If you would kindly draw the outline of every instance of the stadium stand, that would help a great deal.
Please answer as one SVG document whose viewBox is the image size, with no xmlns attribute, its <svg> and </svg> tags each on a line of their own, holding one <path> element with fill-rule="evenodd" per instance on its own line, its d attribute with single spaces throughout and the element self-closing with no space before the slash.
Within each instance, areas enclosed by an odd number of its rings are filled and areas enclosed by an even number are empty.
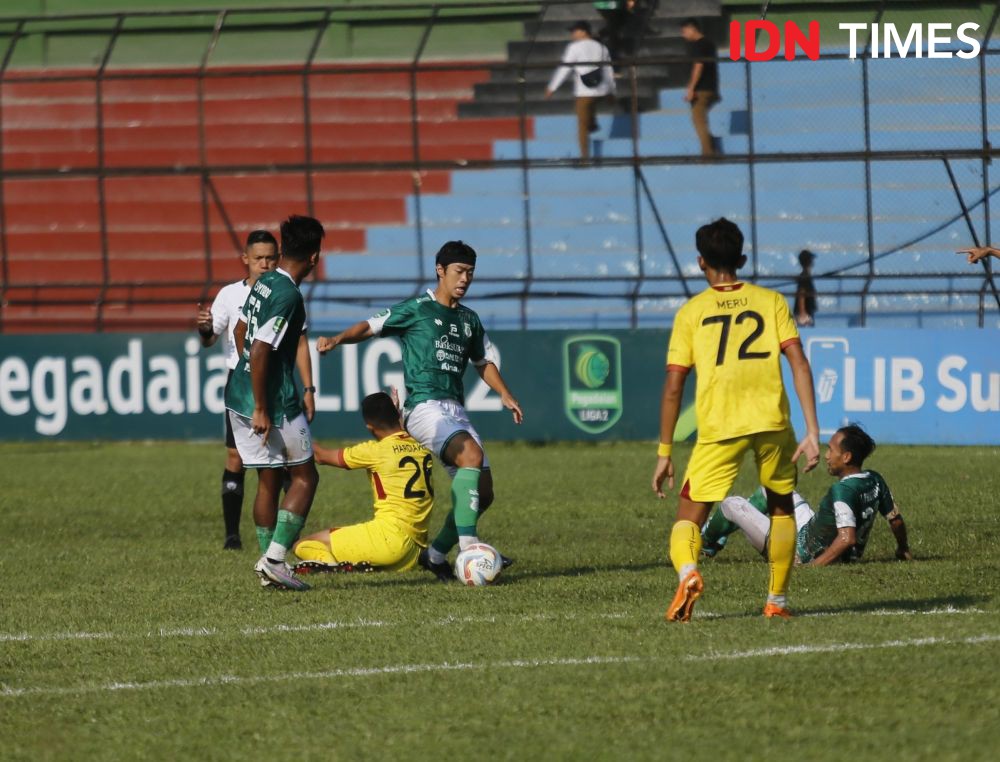
<svg viewBox="0 0 1000 762">
<path fill-rule="evenodd" d="M 729 160 L 693 163 L 696 144 L 679 89 L 689 64 L 677 60 L 676 24 L 683 14 L 720 14 L 716 0 L 683 0 L 662 9 L 640 53 L 636 114 L 620 105 L 601 115 L 591 166 L 575 164 L 570 97 L 543 102 L 536 98 L 564 42 L 566 18 L 597 18 L 591 3 L 502 8 L 488 24 L 456 16 L 444 32 L 423 21 L 394 24 L 352 8 L 350 33 L 332 33 L 338 19 L 307 19 L 279 17 L 301 37 L 292 62 L 250 66 L 246 40 L 257 40 L 274 18 L 223 34 L 203 77 L 197 66 L 210 36 L 182 28 L 122 36 L 114 56 L 101 61 L 115 16 L 101 19 L 101 35 L 49 35 L 44 46 L 29 38 L 6 63 L 2 91 L 2 331 L 146 330 L 188 327 L 193 306 L 240 272 L 235 254 L 241 235 L 256 227 L 272 227 L 290 211 L 313 211 L 329 230 L 322 277 L 306 289 L 315 327 L 339 327 L 369 306 L 411 294 L 432 276 L 432 255 L 443 240 L 462 237 L 481 251 L 475 306 L 494 328 L 663 326 L 689 290 L 701 287 L 692 244 L 696 226 L 720 214 L 732 217 L 748 231 L 749 276 L 790 291 L 800 248 L 815 250 L 824 324 L 972 326 L 981 323 L 986 281 L 951 252 L 969 242 L 969 224 L 988 232 L 997 209 L 981 152 L 998 115 L 995 57 L 979 60 L 928 60 L 920 78 L 893 61 L 861 62 L 837 59 L 752 64 L 721 62 L 723 102 L 711 115 Z M 864 161 L 864 149 L 907 154 L 898 160 Z M 0 43 L 14 40 L 10 22 L 0 25 Z M 429 53 L 412 72 L 406 63 Z"/>
</svg>

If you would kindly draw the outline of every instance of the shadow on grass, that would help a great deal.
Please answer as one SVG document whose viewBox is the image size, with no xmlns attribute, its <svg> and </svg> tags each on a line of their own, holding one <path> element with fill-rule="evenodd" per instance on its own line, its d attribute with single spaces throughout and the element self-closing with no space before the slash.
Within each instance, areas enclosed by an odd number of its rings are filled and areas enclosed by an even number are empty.
<svg viewBox="0 0 1000 762">
<path fill-rule="evenodd" d="M 827 607 L 815 609 L 797 609 L 796 613 L 803 615 L 830 615 L 844 613 L 865 613 L 884 612 L 888 614 L 923 613 L 944 609 L 966 609 L 987 603 L 992 599 L 988 596 L 978 595 L 958 595 L 919 599 L 904 599 L 877 601 L 873 601 L 836 607 Z"/>
</svg>

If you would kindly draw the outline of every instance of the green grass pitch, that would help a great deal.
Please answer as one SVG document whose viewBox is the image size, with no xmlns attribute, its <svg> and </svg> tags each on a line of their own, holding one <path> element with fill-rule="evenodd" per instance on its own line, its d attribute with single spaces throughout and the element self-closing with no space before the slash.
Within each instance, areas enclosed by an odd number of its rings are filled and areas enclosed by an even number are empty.
<svg viewBox="0 0 1000 762">
<path fill-rule="evenodd" d="M 518 561 L 495 586 L 479 590 L 435 583 L 426 573 L 313 576 L 314 590 L 301 594 L 261 590 L 252 571 L 255 541 L 245 500 L 242 552 L 223 552 L 219 497 L 223 449 L 213 444 L 0 444 L 3 479 L 0 570 L 0 759 L 343 759 L 799 759 L 994 760 L 1000 739 L 1000 688 L 993 672 L 1000 652 L 1000 522 L 1000 449 L 880 447 L 868 463 L 885 475 L 908 522 L 915 562 L 894 562 L 892 537 L 884 521 L 877 523 L 863 565 L 794 571 L 789 603 L 799 616 L 787 623 L 762 620 L 767 568 L 740 536 L 717 558 L 701 565 L 707 587 L 690 625 L 666 624 L 661 617 L 677 583 L 665 552 L 676 501 L 658 501 L 648 487 L 656 450 L 652 444 L 490 445 L 499 500 L 482 521 L 482 536 Z M 365 475 L 321 469 L 320 491 L 306 529 L 363 520 L 371 511 Z M 815 504 L 832 480 L 822 470 L 803 476 L 799 489 Z M 447 509 L 447 481 L 438 469 L 434 530 Z M 748 494 L 754 485 L 746 468 L 737 489 Z M 676 459 L 682 469 L 690 450 L 680 447 Z"/>
</svg>

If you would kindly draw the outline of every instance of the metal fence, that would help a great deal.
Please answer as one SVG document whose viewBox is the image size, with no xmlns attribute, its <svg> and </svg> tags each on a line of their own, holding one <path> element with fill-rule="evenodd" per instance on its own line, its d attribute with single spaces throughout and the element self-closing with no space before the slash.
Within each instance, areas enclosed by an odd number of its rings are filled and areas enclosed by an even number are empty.
<svg viewBox="0 0 1000 762">
<path fill-rule="evenodd" d="M 395 223 L 411 237 L 410 258 L 389 252 L 392 274 L 377 277 L 345 271 L 309 289 L 310 301 L 321 314 L 325 303 L 383 303 L 423 285 L 434 234 L 423 215 L 428 177 L 443 173 L 519 173 L 516 266 L 508 273 L 484 273 L 478 278 L 492 298 L 517 302 L 520 327 L 530 327 L 529 304 L 581 298 L 625 304 L 624 323 L 667 322 L 680 300 L 702 287 L 687 233 L 705 216 L 667 194 L 665 167 L 738 181 L 727 202 L 746 226 L 752 280 L 787 290 L 794 281 L 793 240 L 781 237 L 782 206 L 772 204 L 767 168 L 813 172 L 812 190 L 842 172 L 857 177 L 839 193 L 849 208 L 832 217 L 828 263 L 815 272 L 820 300 L 862 325 L 888 298 L 901 296 L 934 301 L 969 312 L 982 327 L 1000 303 L 989 262 L 972 269 L 948 249 L 990 241 L 993 225 L 992 136 L 1000 103 L 996 7 L 977 35 L 983 52 L 971 61 L 922 62 L 921 81 L 938 80 L 929 95 L 915 87 L 909 61 L 851 57 L 835 45 L 817 61 L 720 62 L 730 120 L 724 155 L 705 160 L 693 153 L 690 129 L 666 142 L 649 135 L 648 125 L 688 119 L 681 105 L 649 103 L 649 86 L 667 73 L 683 79 L 693 60 L 685 54 L 641 54 L 617 61 L 619 150 L 582 162 L 561 142 L 540 140 L 533 134 L 538 92 L 559 57 L 542 53 L 540 30 L 581 5 L 556 2 L 535 6 L 498 2 L 256 10 L 143 11 L 0 20 L 0 258 L 0 319 L 16 307 L 93 306 L 99 331 L 113 306 L 189 304 L 193 291 L 205 298 L 225 282 L 219 263 L 239 250 L 241 234 L 261 220 L 235 214 L 219 184 L 228 177 L 301 178 L 304 210 L 331 222 L 316 184 L 405 172 L 412 180 L 405 192 L 414 214 Z M 627 262 L 621 272 L 550 272 L 534 238 L 540 219 L 537 177 L 564 168 L 584 169 L 589 179 L 629 172 Z M 189 178 L 197 183 L 199 250 L 187 254 L 196 275 L 154 279 L 116 274 L 116 220 L 108 189 L 163 178 Z M 93 190 L 95 276 L 82 280 L 21 274 L 15 237 L 22 226 L 32 236 L 10 196 L 25 182 L 67 183 L 77 180 Z M 190 142 L 163 154 L 124 149 L 110 120 L 116 88 L 159 89 L 165 82 L 189 88 L 195 113 Z M 407 104 L 391 140 L 375 151 L 322 143 L 321 91 L 332 82 L 353 82 L 363 97 L 366 78 L 376 78 Z M 34 88 L 69 92 L 78 107 L 84 90 L 90 95 L 92 149 L 19 155 L 10 118 L 20 93 Z M 471 144 L 433 134 L 430 124 L 464 123 L 453 114 L 435 119 L 426 110 L 448 98 L 467 99 L 471 79 L 507 81 L 513 133 L 487 118 L 467 122 L 471 134 L 494 126 L 507 136 L 508 152 L 471 154 Z M 224 135 L 213 134 L 212 103 L 250 88 L 276 100 L 283 126 L 299 132 L 293 141 L 283 131 L 235 157 Z M 454 41 L 455 33 L 485 22 L 524 25 L 525 33 L 505 61 L 490 49 L 473 58 Z M 935 181 L 900 188 L 928 212 L 881 235 L 882 191 L 903 176 L 928 178 Z M 892 3 L 849 3 L 852 13 L 880 24 L 893 17 Z M 771 2 L 767 14 L 810 13 L 810 5 Z M 928 264 L 920 246 L 951 254 Z M 650 24 L 666 29 L 678 21 L 654 13 Z M 378 119 L 371 119 L 369 146 L 379 144 Z M 860 232 L 841 241 L 833 240 L 844 226 Z M 813 208 L 800 221 L 821 220 L 823 210 Z M 377 42 L 388 38 L 401 41 L 388 52 Z M 830 126 L 831 109 L 847 114 Z"/>
</svg>

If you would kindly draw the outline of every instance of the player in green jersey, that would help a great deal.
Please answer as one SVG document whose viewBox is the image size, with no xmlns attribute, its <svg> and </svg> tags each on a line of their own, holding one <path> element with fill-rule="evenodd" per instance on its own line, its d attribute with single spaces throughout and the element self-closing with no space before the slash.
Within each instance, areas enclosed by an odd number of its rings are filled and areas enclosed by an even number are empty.
<svg viewBox="0 0 1000 762">
<path fill-rule="evenodd" d="M 295 577 L 284 557 L 297 538 L 313 502 L 319 478 L 314 462 L 309 427 L 294 375 L 299 338 L 305 326 L 306 312 L 299 284 L 314 269 L 318 261 L 324 229 L 316 219 L 292 215 L 281 226 L 281 251 L 278 269 L 266 273 L 256 280 L 244 305 L 235 337 L 240 359 L 227 386 L 225 397 L 236 444 L 245 467 L 258 469 L 258 486 L 254 506 L 254 519 L 262 554 L 254 568 L 263 585 L 301 590 L 309 587 Z M 278 510 L 278 499 L 283 469 L 288 468 L 292 481 Z"/>
<path fill-rule="evenodd" d="M 436 255 L 437 287 L 420 296 L 405 300 L 333 337 L 319 337 L 316 347 L 322 354 L 340 345 L 357 343 L 375 336 L 398 336 L 401 343 L 406 396 L 403 411 L 404 427 L 415 440 L 439 457 L 452 477 L 452 511 L 430 548 L 421 553 L 420 564 L 444 581 L 454 578 L 446 556 L 457 542 L 462 549 L 477 542 L 477 519 L 494 500 L 493 479 L 481 439 L 469 420 L 464 407 L 463 375 L 470 360 L 484 382 L 499 395 L 503 406 L 512 411 L 514 422 L 520 423 L 524 413 L 504 381 L 498 367 L 498 357 L 476 313 L 460 303 L 472 283 L 476 261 L 476 251 L 461 241 L 446 242 Z"/>
<path fill-rule="evenodd" d="M 896 559 L 911 560 L 906 525 L 882 476 L 871 469 L 863 469 L 863 463 L 875 448 L 875 441 L 856 424 L 840 428 L 830 439 L 825 457 L 828 472 L 839 479 L 824 496 L 816 513 L 798 493 L 793 494 L 797 530 L 796 563 L 821 566 L 840 561 L 848 562 L 861 560 L 877 514 L 886 517 L 897 543 Z M 761 487 L 749 499 L 736 496 L 727 497 L 702 530 L 704 554 L 714 556 L 723 548 L 729 535 L 738 529 L 743 529 L 750 543 L 761 553 L 766 546 L 768 529 L 766 502 Z"/>
</svg>

